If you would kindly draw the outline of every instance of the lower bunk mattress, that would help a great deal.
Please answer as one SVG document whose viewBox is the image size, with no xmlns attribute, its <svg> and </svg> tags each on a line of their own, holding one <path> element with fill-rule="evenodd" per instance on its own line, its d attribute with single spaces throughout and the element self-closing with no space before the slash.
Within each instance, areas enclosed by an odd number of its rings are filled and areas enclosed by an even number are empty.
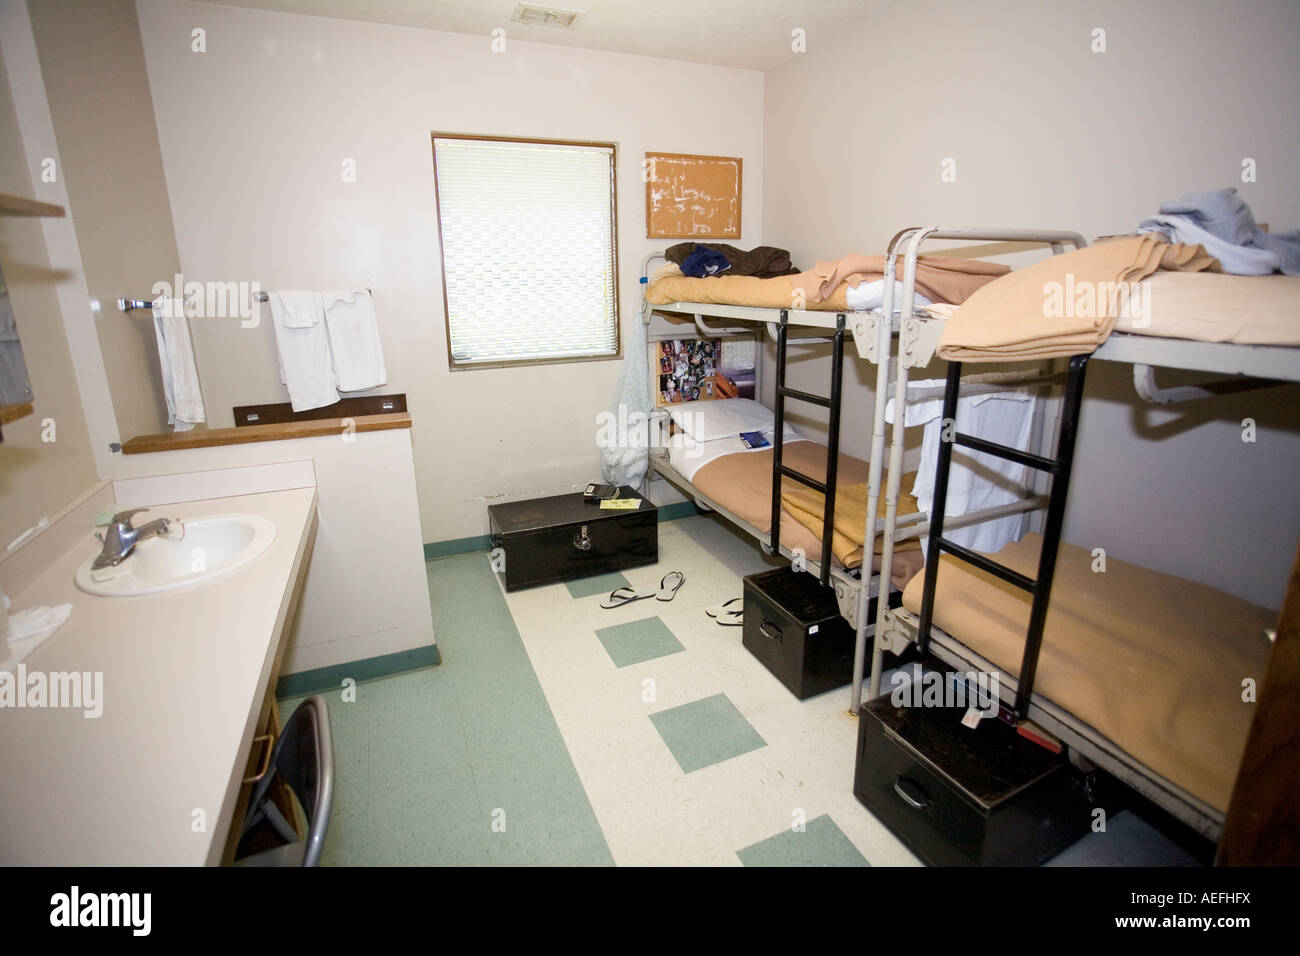
<svg viewBox="0 0 1300 956">
<path fill-rule="evenodd" d="M 1156 773 L 1220 812 L 1226 812 L 1255 707 L 1243 699 L 1243 680 L 1251 678 L 1261 686 L 1271 647 L 1264 630 L 1277 624 L 1275 613 L 1210 587 L 1108 557 L 1104 571 L 1094 571 L 1092 552 L 1063 543 L 1060 548 L 1033 694 L 1061 707 Z M 946 554 L 940 560 L 933 616 L 935 625 L 1009 675 L 1017 676 L 1023 652 L 1031 599 L 1025 592 Z M 1031 577 L 1036 575 L 1042 536 L 1030 534 L 997 552 L 997 561 Z M 911 612 L 920 613 L 925 575 L 919 573 L 905 588 L 902 605 Z"/>
<path fill-rule="evenodd" d="M 669 463 L 701 493 L 766 535 L 771 527 L 772 448 L 746 449 L 736 437 L 720 440 L 669 444 Z M 835 530 L 832 549 L 837 565 L 849 569 L 862 566 L 868 462 L 842 453 L 838 460 Z M 783 547 L 802 549 L 811 561 L 820 561 L 823 496 L 807 492 L 806 486 L 786 477 L 782 483 L 783 501 L 780 538 Z M 783 443 L 783 463 L 815 479 L 825 480 L 827 446 L 803 438 L 787 426 Z M 901 589 L 923 567 L 924 558 L 914 538 L 895 552 L 891 565 L 892 587 Z M 909 492 L 916 473 L 908 473 L 903 480 L 903 492 Z M 880 555 L 874 555 L 873 571 L 880 570 Z M 883 498 L 878 512 L 883 519 Z"/>
</svg>

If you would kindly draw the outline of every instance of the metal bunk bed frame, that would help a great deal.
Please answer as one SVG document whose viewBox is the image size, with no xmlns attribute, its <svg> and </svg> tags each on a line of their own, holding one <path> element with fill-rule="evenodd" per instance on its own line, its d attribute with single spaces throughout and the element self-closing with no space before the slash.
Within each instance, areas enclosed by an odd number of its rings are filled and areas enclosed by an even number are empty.
<svg viewBox="0 0 1300 956">
<path fill-rule="evenodd" d="M 1059 545 L 1080 413 L 1084 375 L 1089 359 L 1133 364 L 1135 390 L 1143 400 L 1162 404 L 1199 399 L 1229 392 L 1300 382 L 1300 349 L 1187 341 L 1115 333 L 1092 354 L 1070 358 L 1060 432 L 1054 456 L 1035 455 L 955 432 L 941 444 L 920 615 L 902 609 L 878 609 L 871 684 L 872 697 L 879 693 L 882 654 L 914 642 L 960 672 L 998 670 L 993 664 L 932 624 L 938 561 L 944 551 L 1033 594 L 1019 680 L 1003 674 L 1001 683 L 1015 693 L 1015 710 L 1002 709 L 1000 716 L 1012 723 L 1029 719 L 1063 741 L 1076 762 L 1105 769 L 1215 842 L 1223 829 L 1222 813 L 1139 763 L 1107 739 L 1051 702 L 1033 695 L 1033 686 Z M 1053 476 L 1037 577 L 1032 580 L 985 556 L 957 546 L 943 537 L 946 487 L 954 443 L 1015 461 Z M 911 318 L 908 324 L 925 323 L 903 333 L 921 347 L 901 356 L 895 385 L 900 406 L 906 391 L 907 367 L 929 364 L 945 321 Z M 1164 390 L 1155 386 L 1154 367 L 1169 367 L 1248 377 Z M 954 231 L 928 227 L 909 230 L 903 295 L 905 306 L 914 294 L 914 263 L 921 243 L 930 238 L 947 238 Z M 961 363 L 950 363 L 945 386 L 943 420 L 953 421 L 962 384 Z M 896 494 L 888 497 L 884 530 L 885 549 L 889 549 L 897 517 Z M 890 469 L 890 489 L 896 485 L 894 449 L 901 452 L 901 412 L 896 418 Z M 989 238 L 983 230 L 962 230 L 965 238 Z"/>
<path fill-rule="evenodd" d="M 866 647 L 879 626 L 872 620 L 870 603 L 879 591 L 879 576 L 865 570 L 859 579 L 832 564 L 831 547 L 838 447 L 843 333 L 850 331 L 860 357 L 877 367 L 868 485 L 867 521 L 864 538 L 864 568 L 874 549 L 874 541 L 881 524 L 876 515 L 884 479 L 885 404 L 890 380 L 891 341 L 898 338 L 898 368 L 906 396 L 906 358 L 925 345 L 913 330 L 922 317 L 913 313 L 917 246 L 909 247 L 905 265 L 900 317 L 894 317 L 894 282 L 897 260 L 904 243 L 920 230 L 915 227 L 899 231 L 887 245 L 883 304 L 879 310 L 840 312 L 797 309 L 777 309 L 684 302 L 653 305 L 645 298 L 650 262 L 665 258 L 662 252 L 651 252 L 642 259 L 642 319 L 648 327 L 655 312 L 689 317 L 701 335 L 712 337 L 739 333 L 732 328 L 709 326 L 705 318 L 764 324 L 778 352 L 772 515 L 774 532 L 763 533 L 694 488 L 663 456 L 650 455 L 646 483 L 659 473 L 702 506 L 716 512 L 760 541 L 764 551 L 795 559 L 795 555 L 780 543 L 780 475 L 791 477 L 823 492 L 826 498 L 820 563 L 802 555 L 806 569 L 834 590 L 841 613 L 857 631 L 849 712 L 858 715 L 866 666 Z M 827 482 L 819 483 L 781 464 L 785 398 L 807 401 L 829 408 Z M 826 398 L 785 387 L 786 350 L 790 344 L 832 344 L 832 394 Z M 1061 252 L 1065 244 L 1085 245 L 1078 233 L 1055 231 L 945 229 L 928 231 L 927 237 L 1047 245 Z M 891 449 L 891 491 L 886 500 L 894 502 L 894 512 L 881 561 L 882 570 L 891 567 L 894 541 L 924 536 L 930 525 L 922 513 L 898 518 L 896 506 L 901 478 L 902 437 L 899 432 L 896 453 Z M 1037 497 L 948 519 L 949 529 L 1040 507 L 1044 499 Z M 989 389 L 1041 382 L 1042 376 L 992 375 L 967 380 Z M 834 337 L 790 334 L 793 321 L 804 331 L 830 331 Z M 679 336 L 668 332 L 647 335 L 652 342 Z M 877 622 L 890 601 L 877 602 Z M 878 694 L 878 670 L 872 669 L 877 683 L 871 696 Z"/>
</svg>

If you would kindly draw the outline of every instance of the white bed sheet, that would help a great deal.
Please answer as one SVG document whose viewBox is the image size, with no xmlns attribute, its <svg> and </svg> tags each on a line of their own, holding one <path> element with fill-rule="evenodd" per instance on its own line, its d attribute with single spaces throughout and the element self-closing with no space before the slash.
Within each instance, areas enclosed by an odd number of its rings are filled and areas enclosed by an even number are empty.
<svg viewBox="0 0 1300 956">
<path fill-rule="evenodd" d="M 677 432 L 667 442 L 669 464 L 689 481 L 693 481 L 695 473 L 705 465 L 725 455 L 760 451 L 764 448 L 746 448 L 738 436 L 706 441 L 696 441 L 683 432 Z M 808 440 L 787 423 L 783 430 L 783 442 Z M 770 443 L 775 433 L 774 425 L 760 430 Z"/>
</svg>

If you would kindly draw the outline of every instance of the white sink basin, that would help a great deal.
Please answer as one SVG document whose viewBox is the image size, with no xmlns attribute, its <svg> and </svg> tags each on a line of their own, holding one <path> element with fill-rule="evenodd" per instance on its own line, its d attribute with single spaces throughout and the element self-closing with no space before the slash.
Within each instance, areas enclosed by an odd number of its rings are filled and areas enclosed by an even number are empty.
<svg viewBox="0 0 1300 956">
<path fill-rule="evenodd" d="M 220 514 L 179 522 L 183 530 L 164 537 L 149 538 L 137 544 L 129 556 L 116 567 L 92 571 L 93 555 L 78 568 L 75 578 L 77 586 L 88 593 L 104 596 L 130 596 L 168 590 L 204 582 L 250 563 L 267 550 L 275 539 L 275 526 L 264 517 L 247 514 Z"/>
</svg>

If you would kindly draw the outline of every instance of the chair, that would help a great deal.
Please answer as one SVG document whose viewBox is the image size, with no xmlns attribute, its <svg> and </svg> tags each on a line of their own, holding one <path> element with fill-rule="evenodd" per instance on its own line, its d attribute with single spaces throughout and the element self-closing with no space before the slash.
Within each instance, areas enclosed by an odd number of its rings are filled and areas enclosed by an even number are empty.
<svg viewBox="0 0 1300 956">
<path fill-rule="evenodd" d="M 265 822 L 286 843 L 278 847 L 236 858 L 236 866 L 317 866 L 320 859 L 331 813 L 334 785 L 334 759 L 328 709 L 323 696 L 315 695 L 301 702 L 287 721 L 275 745 L 268 772 L 258 781 L 251 795 L 241 833 L 241 843 L 255 827 Z M 301 805 L 307 818 L 307 837 L 302 839 L 271 797 L 271 785 L 277 777 L 290 789 Z"/>
</svg>

